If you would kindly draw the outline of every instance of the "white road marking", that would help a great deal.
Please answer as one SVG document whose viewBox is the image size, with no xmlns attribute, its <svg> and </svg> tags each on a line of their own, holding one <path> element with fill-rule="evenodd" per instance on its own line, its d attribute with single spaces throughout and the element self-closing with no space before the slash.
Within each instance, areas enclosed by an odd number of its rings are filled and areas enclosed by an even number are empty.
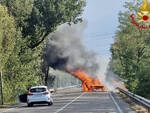
<svg viewBox="0 0 150 113">
<path fill-rule="evenodd" d="M 111 98 L 116 106 L 118 111 L 120 112 L 118 113 L 123 113 L 123 112 L 119 106 L 114 98 L 111 94 L 111 91 L 109 94 Z"/>
<path fill-rule="evenodd" d="M 83 93 L 79 96 L 74 99 L 70 102 L 61 108 L 56 111 L 55 113 L 59 113 L 61 111 L 74 102 L 78 99 L 85 94 L 85 92 Z"/>
</svg>

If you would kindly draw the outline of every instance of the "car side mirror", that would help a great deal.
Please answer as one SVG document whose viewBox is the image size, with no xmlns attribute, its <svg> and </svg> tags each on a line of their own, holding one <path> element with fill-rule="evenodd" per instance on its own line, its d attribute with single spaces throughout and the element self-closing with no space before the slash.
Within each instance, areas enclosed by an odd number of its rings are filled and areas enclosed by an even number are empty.
<svg viewBox="0 0 150 113">
<path fill-rule="evenodd" d="M 49 89 L 49 92 L 53 94 L 55 91 L 54 89 Z"/>
</svg>

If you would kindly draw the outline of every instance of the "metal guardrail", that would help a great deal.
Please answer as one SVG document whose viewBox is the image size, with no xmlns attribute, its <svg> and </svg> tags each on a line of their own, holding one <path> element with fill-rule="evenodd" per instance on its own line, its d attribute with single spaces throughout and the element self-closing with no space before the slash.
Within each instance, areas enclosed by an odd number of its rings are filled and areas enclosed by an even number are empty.
<svg viewBox="0 0 150 113">
<path fill-rule="evenodd" d="M 57 88 L 57 90 L 66 89 L 74 88 L 75 87 L 79 87 L 81 85 L 73 85 L 75 86 L 70 86 L 59 88 Z"/>
<path fill-rule="evenodd" d="M 125 95 L 129 97 L 135 102 L 138 104 L 142 105 L 144 107 L 148 110 L 148 113 L 150 113 L 150 100 L 149 100 L 145 98 L 135 94 L 128 91 L 126 91 L 118 87 L 115 89 L 117 89 L 121 92 L 125 94 Z"/>
<path fill-rule="evenodd" d="M 75 86 L 70 86 L 59 88 L 55 89 L 57 90 L 61 90 L 73 88 L 81 86 L 82 85 L 73 85 Z"/>
<path fill-rule="evenodd" d="M 70 89 L 82 86 L 80 85 L 76 85 L 72 86 L 70 86 L 59 88 L 54 89 L 57 91 Z"/>
</svg>

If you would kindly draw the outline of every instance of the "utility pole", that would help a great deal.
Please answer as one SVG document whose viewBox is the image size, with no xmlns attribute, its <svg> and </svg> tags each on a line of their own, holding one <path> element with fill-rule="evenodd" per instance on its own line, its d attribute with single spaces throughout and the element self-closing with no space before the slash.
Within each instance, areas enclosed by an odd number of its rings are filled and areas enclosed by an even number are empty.
<svg viewBox="0 0 150 113">
<path fill-rule="evenodd" d="M 2 75 L 2 70 L 0 73 L 0 81 L 1 93 L 1 103 L 3 106 L 4 102 L 3 90 L 3 86 Z"/>
</svg>

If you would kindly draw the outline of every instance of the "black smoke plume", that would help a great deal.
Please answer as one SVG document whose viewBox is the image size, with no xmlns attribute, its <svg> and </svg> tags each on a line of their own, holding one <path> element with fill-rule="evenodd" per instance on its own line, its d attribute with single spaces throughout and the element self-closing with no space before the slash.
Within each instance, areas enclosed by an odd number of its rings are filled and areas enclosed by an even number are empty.
<svg viewBox="0 0 150 113">
<path fill-rule="evenodd" d="M 99 62 L 97 62 L 97 55 L 87 49 L 86 48 L 82 42 L 83 38 L 84 29 L 86 28 L 87 24 L 88 23 L 84 22 L 83 23 L 68 25 L 69 24 L 64 24 L 59 27 L 58 28 L 51 36 L 48 41 L 46 47 L 44 51 L 44 60 L 48 66 L 50 66 L 56 69 L 59 69 L 66 70 L 66 66 L 69 65 L 69 67 L 72 69 L 70 70 L 75 70 L 81 68 L 90 75 L 92 76 L 96 76 L 96 73 L 100 67 Z"/>
</svg>

